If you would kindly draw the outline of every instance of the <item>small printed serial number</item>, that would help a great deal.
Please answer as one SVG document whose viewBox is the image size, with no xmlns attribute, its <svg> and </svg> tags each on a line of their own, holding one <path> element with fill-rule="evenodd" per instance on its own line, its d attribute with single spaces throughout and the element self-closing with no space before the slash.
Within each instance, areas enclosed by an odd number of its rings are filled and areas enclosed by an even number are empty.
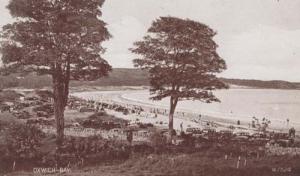
<svg viewBox="0 0 300 176">
<path fill-rule="evenodd" d="M 288 173 L 292 172 L 292 168 L 289 167 L 285 168 L 280 167 L 278 168 L 272 168 L 272 172 L 277 172 L 284 173 Z"/>
</svg>

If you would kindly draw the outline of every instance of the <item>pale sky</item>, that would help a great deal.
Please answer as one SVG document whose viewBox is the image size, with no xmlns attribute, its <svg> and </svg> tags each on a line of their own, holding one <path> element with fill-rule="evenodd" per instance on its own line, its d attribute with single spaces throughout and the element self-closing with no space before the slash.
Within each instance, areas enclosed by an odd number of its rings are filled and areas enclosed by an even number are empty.
<svg viewBox="0 0 300 176">
<path fill-rule="evenodd" d="M 141 39 L 151 24 L 153 20 L 161 16 L 173 16 L 181 18 L 189 18 L 206 24 L 218 32 L 214 39 L 219 44 L 218 53 L 225 60 L 229 68 L 219 76 L 231 78 L 274 80 L 284 80 L 300 82 L 300 0 L 106 0 L 103 9 L 103 19 L 108 24 L 108 28 L 113 38 L 104 44 L 107 49 L 105 57 L 114 68 L 121 67 L 133 68 L 132 59 L 137 58 L 127 50 L 132 46 L 133 42 Z M 0 26 L 11 21 L 10 16 L 5 8 L 9 0 L 0 0 Z"/>
</svg>

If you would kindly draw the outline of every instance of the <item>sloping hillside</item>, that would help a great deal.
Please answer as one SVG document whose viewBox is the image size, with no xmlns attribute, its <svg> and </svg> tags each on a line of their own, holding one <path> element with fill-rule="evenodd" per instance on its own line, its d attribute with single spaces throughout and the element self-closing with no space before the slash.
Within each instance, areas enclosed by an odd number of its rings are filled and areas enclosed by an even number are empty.
<svg viewBox="0 0 300 176">
<path fill-rule="evenodd" d="M 89 82 L 83 81 L 85 82 L 74 81 L 72 82 L 72 86 L 76 86 L 84 84 L 86 85 L 97 86 L 138 86 L 149 85 L 147 72 L 137 69 L 117 68 L 115 68 L 109 75 L 109 77 L 100 78 L 100 79 L 95 81 Z"/>
<path fill-rule="evenodd" d="M 92 86 L 140 86 L 149 85 L 148 76 L 147 72 L 137 69 L 120 68 L 116 68 L 110 73 L 109 77 L 100 78 L 99 80 L 91 81 L 72 81 L 70 86 L 79 86 L 83 85 Z M 0 89 L 12 87 L 37 88 L 46 87 L 51 86 L 51 78 L 47 76 L 38 76 L 31 74 L 24 77 L 21 77 L 17 75 L 5 76 L 0 76 Z M 284 81 L 275 80 L 273 81 L 249 80 L 241 79 L 233 79 L 221 78 L 225 83 L 245 87 L 261 88 L 272 89 L 300 89 L 300 83 L 295 83 Z"/>
<path fill-rule="evenodd" d="M 229 84 L 241 86 L 251 87 L 256 88 L 276 89 L 300 89 L 300 84 L 298 83 L 293 83 L 285 81 L 276 80 L 268 81 L 254 80 L 236 79 L 230 79 L 222 78 L 223 81 Z"/>
</svg>

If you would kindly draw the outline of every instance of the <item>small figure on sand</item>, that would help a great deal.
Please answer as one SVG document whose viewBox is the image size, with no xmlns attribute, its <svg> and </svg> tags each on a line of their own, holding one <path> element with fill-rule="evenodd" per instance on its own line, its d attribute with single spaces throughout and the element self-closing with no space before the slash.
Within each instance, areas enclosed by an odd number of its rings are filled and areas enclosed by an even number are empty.
<svg viewBox="0 0 300 176">
<path fill-rule="evenodd" d="M 181 132 L 183 132 L 183 122 L 181 122 L 180 125 Z"/>
<path fill-rule="evenodd" d="M 252 128 L 256 128 L 255 121 L 256 120 L 252 120 Z"/>
<path fill-rule="evenodd" d="M 295 138 L 295 134 L 296 132 L 294 127 L 293 126 L 290 130 L 289 128 L 289 137 L 291 138 Z"/>
<path fill-rule="evenodd" d="M 201 118 L 202 118 L 201 114 L 199 114 L 199 122 L 201 122 Z"/>
<path fill-rule="evenodd" d="M 133 137 L 133 133 L 131 129 L 130 131 L 127 132 L 127 140 L 131 145 L 132 143 Z"/>
</svg>

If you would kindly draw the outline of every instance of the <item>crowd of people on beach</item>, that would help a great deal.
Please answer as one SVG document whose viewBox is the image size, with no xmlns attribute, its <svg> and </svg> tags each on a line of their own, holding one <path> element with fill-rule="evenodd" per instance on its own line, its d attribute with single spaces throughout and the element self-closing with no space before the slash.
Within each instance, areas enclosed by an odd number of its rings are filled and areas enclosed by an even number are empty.
<svg viewBox="0 0 300 176">
<path fill-rule="evenodd" d="M 104 109 L 114 110 L 118 112 L 122 112 L 125 116 L 126 115 L 130 113 L 132 114 L 136 114 L 140 115 L 144 110 L 141 106 L 132 105 L 128 105 L 126 106 L 115 103 L 111 103 L 98 101 L 92 100 L 85 100 L 73 97 L 71 97 L 69 101 L 68 106 L 71 109 L 76 109 L 82 112 L 87 111 L 91 111 L 98 112 L 106 110 Z"/>
<path fill-rule="evenodd" d="M 97 100 L 86 100 L 79 98 L 75 97 L 71 97 L 68 105 L 70 109 L 75 109 L 81 111 L 79 112 L 89 111 L 98 112 L 106 110 L 104 109 L 120 112 L 125 115 L 129 115 L 133 113 L 134 117 L 150 118 L 157 118 L 160 116 L 167 117 L 169 114 L 168 109 L 164 108 L 159 108 L 143 106 L 136 105 L 116 102 L 110 101 L 112 100 L 106 100 L 105 98 L 95 101 Z M 174 117 L 182 119 L 186 119 L 190 120 L 190 121 L 198 124 L 198 126 L 202 126 L 214 128 L 217 127 L 217 123 L 211 120 L 204 120 L 203 116 L 200 114 L 195 114 L 177 111 L 176 113 L 175 111 Z M 180 127 L 182 127 L 181 131 L 183 131 L 183 126 L 188 126 L 190 125 L 184 125 L 182 121 Z M 163 123 L 160 120 L 159 124 Z M 138 119 L 132 119 L 135 120 L 140 120 Z"/>
<path fill-rule="evenodd" d="M 69 106 L 72 109 L 84 109 L 87 111 L 93 111 L 97 112 L 102 111 L 105 109 L 113 110 L 118 112 L 122 112 L 125 115 L 134 114 L 137 116 L 148 118 L 156 118 L 160 115 L 161 116 L 168 116 L 169 114 L 168 109 L 164 108 L 159 108 L 144 106 L 130 104 L 117 102 L 101 97 L 97 100 L 86 100 L 74 97 L 70 97 Z M 212 120 L 209 120 L 202 115 L 201 114 L 189 113 L 177 111 L 174 115 L 174 117 L 183 119 L 187 119 L 198 124 L 203 127 L 217 128 L 218 124 Z M 270 126 L 271 122 L 268 118 L 264 117 L 260 119 L 254 116 L 253 115 L 251 122 L 252 123 L 248 123 L 248 127 L 245 123 L 243 127 L 250 129 L 248 130 L 253 130 L 266 131 L 269 126 Z M 241 126 L 242 122 L 238 119 L 236 126 Z M 183 132 L 183 126 L 185 126 L 181 121 L 180 128 Z M 289 119 L 287 119 L 287 124 L 289 123 Z"/>
</svg>

